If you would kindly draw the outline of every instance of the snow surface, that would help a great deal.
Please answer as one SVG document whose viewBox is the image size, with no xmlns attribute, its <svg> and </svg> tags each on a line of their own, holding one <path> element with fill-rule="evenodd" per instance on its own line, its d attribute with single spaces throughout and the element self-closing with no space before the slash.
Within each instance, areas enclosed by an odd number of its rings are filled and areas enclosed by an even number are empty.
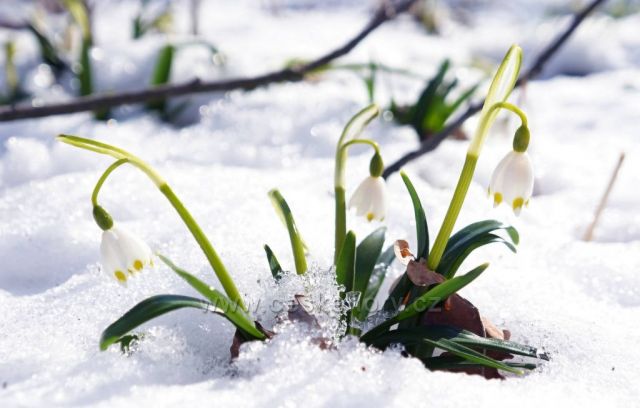
<svg viewBox="0 0 640 408">
<path fill-rule="evenodd" d="M 332 351 L 319 350 L 299 327 L 285 326 L 271 343 L 246 345 L 236 363 L 228 362 L 233 327 L 216 316 L 183 309 L 143 326 L 147 336 L 129 358 L 114 349 L 98 351 L 100 331 L 129 308 L 151 294 L 194 292 L 163 265 L 147 272 L 123 289 L 99 270 L 99 231 L 91 219 L 89 195 L 98 176 L 110 160 L 54 142 L 53 135 L 69 132 L 119 145 L 147 159 L 164 175 L 203 226 L 250 303 L 273 304 L 312 284 L 316 296 L 335 297 L 334 285 L 326 278 L 332 255 L 332 179 L 334 146 L 343 124 L 367 102 L 363 85 L 352 73 L 332 73 L 318 83 L 283 84 L 253 91 L 189 97 L 193 107 L 183 120 L 196 119 L 190 126 L 174 127 L 129 106 L 118 110 L 116 119 L 102 124 L 83 114 L 0 124 L 0 406 L 175 406 L 179 404 L 226 406 L 579 406 L 637 406 L 640 374 L 640 247 L 638 111 L 640 104 L 640 14 L 616 19 L 602 14 L 588 21 L 545 70 L 545 80 L 529 83 L 525 95 L 515 94 L 529 114 L 537 185 L 532 205 L 517 219 L 502 208 L 492 210 L 485 191 L 493 167 L 509 147 L 507 127 L 500 121 L 485 148 L 458 225 L 492 217 L 514 223 L 523 238 L 516 256 L 497 246 L 480 251 L 465 264 L 468 268 L 488 259 L 492 267 L 463 293 L 492 321 L 511 330 L 515 341 L 543 347 L 553 358 L 526 377 L 495 381 L 453 373 L 427 372 L 417 360 L 402 358 L 396 350 L 378 354 L 348 340 Z M 174 81 L 258 73 L 279 67 L 289 58 L 310 58 L 333 47 L 360 28 L 375 3 L 291 1 L 276 2 L 202 2 L 201 25 L 205 37 L 220 47 L 229 59 L 225 67 L 212 66 L 204 49 L 181 50 Z M 445 56 L 451 57 L 463 82 L 472 83 L 485 74 L 470 64 L 481 60 L 496 63 L 511 42 L 520 42 L 526 51 L 525 64 L 567 21 L 564 1 L 517 2 L 503 9 L 490 3 L 469 12 L 470 27 L 446 16 L 440 37 L 428 36 L 407 17 L 383 26 L 344 60 L 355 62 L 380 61 L 429 76 Z M 116 171 L 100 197 L 117 221 L 139 234 L 153 247 L 203 279 L 218 285 L 202 254 L 168 204 L 145 177 L 130 167 Z M 127 22 L 136 10 L 135 2 L 99 2 L 94 56 L 102 90 L 138 88 L 146 82 L 154 54 L 166 40 L 158 35 L 131 44 Z M 465 154 L 466 143 L 448 140 L 436 151 L 407 166 L 426 207 L 433 236 L 440 224 Z M 287 236 L 265 194 L 278 186 L 288 201 L 314 257 L 313 274 L 305 280 L 290 278 L 275 292 L 261 246 L 268 242 L 286 267 L 293 266 Z M 409 196 L 397 175 L 389 180 L 388 238 L 414 240 Z M 66 90 L 48 88 L 33 39 L 22 33 L 14 37 L 25 51 L 17 60 L 21 73 L 38 79 L 30 89 L 43 99 L 60 98 Z M 380 141 L 387 163 L 417 145 L 412 131 L 381 120 L 374 123 L 366 133 Z M 628 155 L 592 243 L 580 240 L 622 150 Z M 386 103 L 391 92 L 399 100 L 412 100 L 423 83 L 386 76 L 380 83 L 379 101 Z M 368 154 L 356 149 L 347 171 L 350 192 L 367 172 Z M 376 226 L 350 216 L 350 224 L 361 237 Z M 178 32 L 185 32 L 188 19 L 182 3 L 176 2 Z M 0 10 L 21 14 L 12 2 L 3 3 Z M 272 323 L 274 314 L 261 310 L 261 317 Z M 402 272 L 394 265 L 387 283 Z M 0 30 L 0 41 L 10 34 Z"/>
</svg>

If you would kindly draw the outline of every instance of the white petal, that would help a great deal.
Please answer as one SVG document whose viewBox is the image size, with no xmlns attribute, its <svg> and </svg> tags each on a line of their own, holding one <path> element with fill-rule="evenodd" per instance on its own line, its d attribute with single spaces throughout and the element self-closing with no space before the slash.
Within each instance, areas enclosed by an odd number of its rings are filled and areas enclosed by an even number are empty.
<svg viewBox="0 0 640 408">
<path fill-rule="evenodd" d="M 512 201 L 521 198 L 524 202 L 532 196 L 534 179 L 533 174 L 533 169 L 528 157 L 525 153 L 517 153 L 518 156 L 513 160 L 511 162 L 507 170 L 505 178 L 505 183 L 503 187 L 504 192 L 503 193 L 505 202 L 510 205 L 514 202 Z"/>
<path fill-rule="evenodd" d="M 512 151 L 503 158 L 494 171 L 489 189 L 490 194 L 494 199 L 494 205 L 499 202 L 503 202 L 512 207 L 519 213 L 519 208 L 514 207 L 514 200 L 527 202 L 531 196 L 533 191 L 534 178 L 533 169 L 529 158 L 526 153 Z"/>
<path fill-rule="evenodd" d="M 125 259 L 119 248 L 119 236 L 111 229 L 103 232 L 100 250 L 101 250 L 101 260 L 103 271 L 111 278 L 117 279 L 120 283 L 124 283 L 126 280 L 127 268 Z"/>
<path fill-rule="evenodd" d="M 114 227 L 115 232 L 119 239 L 118 242 L 120 251 L 125 262 L 127 269 L 131 272 L 140 271 L 145 266 L 150 264 L 152 251 L 145 242 L 127 230 L 121 227 Z"/>
<path fill-rule="evenodd" d="M 384 181 L 381 177 L 378 177 L 375 191 L 372 195 L 372 204 L 371 209 L 374 215 L 374 218 L 381 221 L 385 218 L 387 209 L 387 202 L 386 185 Z"/>
<path fill-rule="evenodd" d="M 384 180 L 380 177 L 375 177 L 369 176 L 363 180 L 354 193 L 349 202 L 349 208 L 356 208 L 356 215 L 361 216 L 365 216 L 372 219 L 383 219 L 386 212 L 386 195 L 385 191 L 386 187 Z"/>
<path fill-rule="evenodd" d="M 503 158 L 499 163 L 494 171 L 491 179 L 490 188 L 490 193 L 498 192 L 502 193 L 504 189 L 505 179 L 508 173 L 508 169 L 512 162 L 515 158 L 512 151 Z"/>
</svg>

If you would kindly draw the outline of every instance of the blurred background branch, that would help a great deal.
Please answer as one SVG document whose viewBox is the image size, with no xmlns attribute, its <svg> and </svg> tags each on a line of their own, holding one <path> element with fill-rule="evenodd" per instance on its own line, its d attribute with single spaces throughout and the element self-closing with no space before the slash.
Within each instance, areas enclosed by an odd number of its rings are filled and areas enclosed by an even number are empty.
<svg viewBox="0 0 640 408">
<path fill-rule="evenodd" d="M 78 97 L 68 102 L 54 103 L 41 106 L 21 105 L 0 107 L 0 122 L 22 119 L 35 118 L 89 111 L 99 111 L 126 104 L 145 103 L 161 101 L 167 98 L 191 94 L 235 90 L 249 90 L 279 82 L 294 82 L 304 80 L 306 75 L 325 66 L 334 60 L 347 54 L 352 50 L 371 33 L 386 22 L 393 19 L 398 15 L 408 10 L 418 0 L 390 0 L 382 3 L 370 21 L 352 38 L 344 44 L 312 61 L 253 77 L 237 78 L 205 82 L 198 79 L 180 84 L 167 84 L 130 92 L 116 92 L 106 95 L 96 94 Z"/>
</svg>

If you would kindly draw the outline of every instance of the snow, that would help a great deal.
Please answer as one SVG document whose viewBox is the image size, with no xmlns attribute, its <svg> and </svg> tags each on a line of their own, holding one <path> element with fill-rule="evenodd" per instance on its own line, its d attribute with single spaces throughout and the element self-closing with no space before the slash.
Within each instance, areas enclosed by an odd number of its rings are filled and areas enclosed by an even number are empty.
<svg viewBox="0 0 640 408">
<path fill-rule="evenodd" d="M 545 70 L 545 79 L 527 84 L 526 95 L 514 94 L 529 115 L 537 188 L 531 206 L 516 219 L 503 208 L 492 209 L 485 192 L 493 168 L 510 146 L 500 122 L 486 145 L 458 225 L 493 217 L 515 224 L 523 238 L 517 256 L 497 246 L 480 251 L 464 264 L 469 268 L 488 260 L 491 268 L 462 293 L 496 324 L 510 328 L 516 341 L 544 348 L 553 358 L 529 375 L 502 381 L 425 370 L 418 361 L 401 357 L 397 350 L 377 354 L 350 340 L 329 351 L 320 350 L 301 327 L 286 325 L 271 343 L 245 345 L 237 362 L 228 361 L 233 328 L 218 316 L 183 309 L 145 324 L 146 337 L 132 355 L 125 357 L 114 348 L 100 353 L 97 341 L 102 330 L 134 304 L 155 293 L 195 294 L 190 288 L 163 265 L 144 273 L 124 289 L 99 271 L 99 230 L 91 219 L 90 192 L 110 160 L 54 142 L 53 136 L 65 132 L 98 139 L 126 148 L 151 162 L 169 182 L 203 227 L 250 304 L 268 305 L 286 299 L 313 282 L 316 296 L 335 297 L 335 286 L 326 278 L 332 255 L 332 178 L 335 143 L 345 122 L 367 102 L 363 84 L 351 73 L 333 73 L 316 83 L 281 84 L 253 91 L 189 97 L 194 106 L 186 115 L 198 120 L 184 127 L 168 125 L 131 107 L 120 108 L 116 119 L 101 124 L 82 114 L 0 124 L 0 406 L 171 406 L 206 402 L 221 406 L 447 406 L 543 405 L 632 406 L 639 400 L 640 282 L 640 194 L 640 149 L 637 142 L 637 108 L 640 104 L 638 14 L 618 18 L 599 16 L 586 24 Z M 258 73 L 281 66 L 288 58 L 310 58 L 336 45 L 360 28 L 374 4 L 298 1 L 274 2 L 279 12 L 253 2 L 210 2 L 202 2 L 201 24 L 205 37 L 223 50 L 229 63 L 223 67 L 213 66 L 200 48 L 184 49 L 172 78 L 177 81 L 198 75 L 209 78 Z M 511 42 L 523 42 L 526 63 L 567 20 L 561 16 L 546 17 L 544 10 L 564 2 L 517 2 L 501 13 L 493 3 L 472 12 L 472 27 L 446 19 L 441 37 L 428 36 L 406 17 L 382 27 L 344 60 L 354 62 L 379 61 L 429 76 L 443 57 L 450 56 L 464 83 L 473 83 L 485 74 L 469 64 L 476 59 L 496 62 Z M 117 221 L 144 238 L 152 247 L 211 284 L 219 285 L 196 244 L 152 183 L 137 171 L 126 167 L 116 171 L 101 193 L 101 201 Z M 134 2 L 100 2 L 96 38 L 101 90 L 126 89 L 145 85 L 153 56 L 165 40 L 155 35 L 135 45 L 128 40 L 128 26 L 115 26 L 135 13 Z M 466 142 L 446 141 L 435 151 L 406 167 L 425 205 L 433 236 L 444 215 L 466 150 Z M 287 236 L 265 193 L 277 186 L 288 201 L 313 255 L 313 273 L 304 280 L 290 275 L 280 287 L 274 289 L 262 246 L 268 242 L 288 270 L 293 266 Z M 388 239 L 405 238 L 415 247 L 410 200 L 397 175 L 389 179 Z M 377 120 L 366 133 L 380 142 L 388 164 L 417 144 L 411 130 Z M 581 240 L 621 151 L 627 156 L 592 243 Z M 411 100 L 423 84 L 394 77 L 381 80 L 379 100 L 385 104 L 391 92 L 401 100 Z M 369 153 L 356 148 L 348 166 L 348 192 L 366 175 Z M 37 48 L 31 43 L 17 62 L 24 75 L 43 75 L 37 61 Z M 349 217 L 359 239 L 379 225 Z M 59 98 L 64 89 L 34 88 L 41 99 Z M 186 31 L 187 13 L 176 5 L 178 31 Z M 262 309 L 258 313 L 271 325 L 275 313 Z M 385 286 L 402 271 L 395 264 Z M 19 34 L 20 44 L 33 41 L 25 34 Z"/>
</svg>

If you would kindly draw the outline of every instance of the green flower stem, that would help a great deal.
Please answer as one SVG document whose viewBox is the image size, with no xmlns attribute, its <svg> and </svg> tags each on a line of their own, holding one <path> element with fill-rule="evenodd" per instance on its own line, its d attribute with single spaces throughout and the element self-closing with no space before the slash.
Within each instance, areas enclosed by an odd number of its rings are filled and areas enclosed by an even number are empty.
<svg viewBox="0 0 640 408">
<path fill-rule="evenodd" d="M 365 126 L 379 114 L 379 109 L 376 104 L 371 104 L 360 111 L 352 117 L 345 127 L 337 144 L 335 160 L 334 190 L 335 194 L 335 235 L 334 258 L 334 264 L 338 261 L 338 257 L 344 243 L 346 232 L 346 196 L 345 175 L 347 156 L 347 151 L 341 147 L 351 140 L 358 138 Z"/>
<path fill-rule="evenodd" d="M 458 216 L 463 204 L 474 173 L 478 158 L 477 156 L 471 154 L 467 154 L 463 168 L 451 202 L 442 225 L 440 229 L 428 258 L 428 265 L 429 269 L 435 271 L 438 266 Z"/>
<path fill-rule="evenodd" d="M 480 116 L 480 121 L 470 145 L 468 152 L 479 156 L 481 148 L 488 134 L 488 129 L 493 123 L 498 112 L 492 107 L 497 103 L 505 102 L 513 89 L 517 80 L 519 74 L 522 61 L 522 51 L 519 46 L 513 45 L 509 49 L 495 74 L 486 97 Z"/>
<path fill-rule="evenodd" d="M 129 163 L 130 163 L 139 169 L 149 177 L 157 187 L 159 187 L 167 182 L 151 167 L 138 157 L 124 150 L 111 145 L 93 140 L 75 136 L 67 135 L 59 135 L 56 139 L 62 142 L 73 146 L 101 154 L 108 155 L 117 159 L 127 159 Z"/>
<path fill-rule="evenodd" d="M 305 246 L 296 225 L 290 208 L 284 198 L 278 190 L 274 189 L 268 193 L 269 196 L 280 215 L 283 218 L 287 228 L 289 235 L 297 274 L 304 274 L 308 268 L 305 255 Z"/>
<path fill-rule="evenodd" d="M 347 156 L 347 152 L 346 151 L 348 147 L 353 145 L 356 144 L 365 144 L 370 146 L 374 149 L 377 154 L 381 154 L 380 153 L 379 145 L 375 142 L 369 139 L 353 139 L 343 144 L 341 147 L 345 152 L 344 153 L 345 157 Z"/>
<path fill-rule="evenodd" d="M 101 180 L 101 184 L 111 172 L 121 164 L 115 165 L 120 161 L 125 160 L 139 169 L 149 177 L 165 196 L 176 210 L 183 221 L 201 248 L 227 294 L 232 301 L 237 303 L 243 310 L 248 311 L 236 286 L 217 253 L 202 230 L 193 217 L 161 176 L 148 164 L 134 155 L 122 149 L 100 142 L 75 136 L 65 135 L 58 135 L 57 140 L 84 149 L 111 156 L 119 160 L 109 168 L 113 167 Z"/>
<path fill-rule="evenodd" d="M 225 291 L 231 300 L 237 303 L 245 312 L 248 311 L 236 286 L 219 256 L 197 222 L 169 186 L 166 182 L 164 185 L 160 186 L 160 190 L 166 197 L 177 212 L 201 248 L 217 276 Z"/>
<path fill-rule="evenodd" d="M 334 265 L 336 263 L 346 235 L 346 195 L 345 176 L 346 164 L 348 156 L 348 148 L 355 144 L 365 144 L 371 146 L 377 155 L 380 155 L 379 145 L 375 142 L 369 139 L 353 139 L 339 144 L 336 155 L 336 173 L 334 190 L 335 194 L 336 212 Z"/>
<path fill-rule="evenodd" d="M 108 167 L 99 179 L 95 186 L 91 197 L 91 201 L 93 206 L 98 206 L 98 194 L 104 183 L 110 174 L 117 168 L 123 164 L 129 162 L 129 159 L 124 158 L 115 162 Z"/>
<path fill-rule="evenodd" d="M 334 190 L 335 202 L 335 241 L 334 264 L 338 263 L 338 257 L 346 236 L 346 192 L 344 186 L 335 186 Z"/>
<path fill-rule="evenodd" d="M 522 50 L 516 44 L 509 49 L 497 71 L 493 79 L 487 95 L 476 131 L 469 147 L 463 168 L 447 212 L 428 258 L 428 266 L 430 270 L 436 270 L 441 259 L 463 204 L 471 182 L 482 146 L 495 119 L 499 109 L 507 109 L 519 115 L 526 127 L 526 117 L 522 111 L 513 105 L 505 102 L 515 85 L 520 69 L 522 58 Z"/>
<path fill-rule="evenodd" d="M 496 111 L 500 109 L 505 109 L 510 111 L 515 114 L 520 118 L 522 126 L 528 127 L 528 122 L 526 114 L 522 110 L 516 106 L 510 103 L 506 102 L 498 102 L 491 106 L 488 111 L 487 115 L 489 115 Z"/>
</svg>

